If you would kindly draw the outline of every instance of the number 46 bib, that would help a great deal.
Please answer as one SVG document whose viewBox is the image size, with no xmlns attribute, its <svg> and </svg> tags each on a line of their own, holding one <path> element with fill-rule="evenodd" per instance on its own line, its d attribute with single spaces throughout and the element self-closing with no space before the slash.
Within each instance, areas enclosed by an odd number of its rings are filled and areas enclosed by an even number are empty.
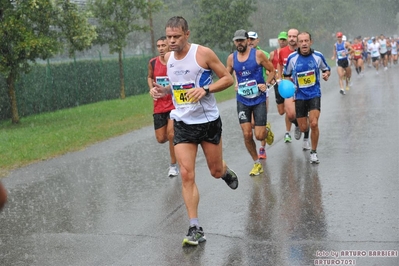
<svg viewBox="0 0 399 266">
<path fill-rule="evenodd" d="M 191 106 L 192 106 L 199 103 L 197 102 L 193 102 L 188 100 L 187 97 L 187 92 L 192 89 L 196 87 L 195 86 L 194 82 L 188 82 L 186 83 L 173 83 L 172 86 L 173 95 L 178 109 L 178 107 Z"/>
</svg>

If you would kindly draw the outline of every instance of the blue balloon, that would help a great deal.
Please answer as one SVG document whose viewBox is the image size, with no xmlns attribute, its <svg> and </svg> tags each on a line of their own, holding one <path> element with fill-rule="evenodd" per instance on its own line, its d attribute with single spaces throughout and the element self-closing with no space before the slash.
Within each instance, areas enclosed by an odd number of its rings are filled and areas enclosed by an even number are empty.
<svg viewBox="0 0 399 266">
<path fill-rule="evenodd" d="M 295 87 L 294 83 L 289 80 L 285 80 L 285 78 L 283 81 L 282 79 L 278 85 L 278 90 L 281 96 L 282 97 L 286 99 L 286 98 L 290 98 L 294 96 L 295 92 Z"/>
</svg>

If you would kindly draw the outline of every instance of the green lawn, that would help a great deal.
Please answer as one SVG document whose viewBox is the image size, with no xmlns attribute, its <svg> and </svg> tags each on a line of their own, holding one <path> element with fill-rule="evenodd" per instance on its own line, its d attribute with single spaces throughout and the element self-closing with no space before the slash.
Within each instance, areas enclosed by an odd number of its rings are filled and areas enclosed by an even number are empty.
<svg viewBox="0 0 399 266">
<path fill-rule="evenodd" d="M 135 130 L 147 126 L 152 125 L 152 113 L 153 107 L 152 98 L 147 94 L 129 97 L 124 100 L 119 99 L 90 104 L 68 109 L 21 118 L 20 124 L 14 125 L 9 121 L 0 121 L 0 177 L 6 175 L 9 170 L 24 166 L 34 162 L 45 160 L 70 152 L 80 150 L 94 143 Z M 235 97 L 234 89 L 232 88 L 215 94 L 218 102 L 224 101 Z"/>
</svg>

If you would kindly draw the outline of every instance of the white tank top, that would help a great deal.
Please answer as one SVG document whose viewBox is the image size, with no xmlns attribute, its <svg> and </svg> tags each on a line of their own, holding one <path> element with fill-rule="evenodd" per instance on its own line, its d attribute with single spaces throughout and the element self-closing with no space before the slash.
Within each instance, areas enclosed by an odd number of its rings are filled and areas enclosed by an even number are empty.
<svg viewBox="0 0 399 266">
<path fill-rule="evenodd" d="M 208 85 L 212 83 L 212 71 L 208 69 L 205 69 L 198 65 L 196 58 L 196 53 L 198 48 L 198 44 L 191 44 L 190 48 L 186 56 L 180 60 L 176 60 L 173 52 L 172 51 L 167 63 L 167 73 L 172 91 L 172 97 L 175 107 L 170 114 L 171 119 L 178 121 L 182 121 L 187 124 L 200 124 L 210 122 L 216 120 L 219 116 L 219 111 L 216 104 L 216 100 L 213 94 L 211 93 L 204 97 L 197 103 L 188 102 L 185 96 L 186 91 L 191 88 L 202 89 L 203 85 Z"/>
<path fill-rule="evenodd" d="M 385 53 L 387 52 L 387 46 L 385 38 L 384 40 L 379 40 L 380 46 L 380 53 L 384 54 Z"/>
<path fill-rule="evenodd" d="M 391 53 L 396 55 L 398 52 L 397 48 L 397 44 L 396 40 L 392 40 L 394 41 L 391 41 L 391 46 L 392 50 Z"/>
</svg>

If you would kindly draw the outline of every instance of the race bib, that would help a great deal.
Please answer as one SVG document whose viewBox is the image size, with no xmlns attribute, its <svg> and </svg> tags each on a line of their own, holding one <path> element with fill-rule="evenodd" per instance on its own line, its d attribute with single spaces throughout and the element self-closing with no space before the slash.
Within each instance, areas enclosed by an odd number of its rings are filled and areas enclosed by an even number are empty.
<svg viewBox="0 0 399 266">
<path fill-rule="evenodd" d="M 338 59 L 342 59 L 346 57 L 346 51 L 344 50 L 340 50 L 342 51 L 337 51 L 337 55 Z"/>
<path fill-rule="evenodd" d="M 355 50 L 355 53 L 354 53 L 356 57 L 361 56 L 362 52 L 361 50 Z"/>
<path fill-rule="evenodd" d="M 253 98 L 258 96 L 259 94 L 258 84 L 257 84 L 256 80 L 250 80 L 238 84 L 238 94 L 244 97 L 249 98 Z"/>
<path fill-rule="evenodd" d="M 373 50 L 372 52 L 372 56 L 375 57 L 379 56 L 379 52 L 377 50 Z"/>
<path fill-rule="evenodd" d="M 310 87 L 315 85 L 316 81 L 316 77 L 314 69 L 309 71 L 301 72 L 297 74 L 297 76 L 298 84 L 299 88 L 305 88 Z"/>
<path fill-rule="evenodd" d="M 169 78 L 166 76 L 158 76 L 160 77 L 156 77 L 156 83 L 164 87 L 168 86 L 169 84 Z"/>
<path fill-rule="evenodd" d="M 178 105 L 178 107 L 188 106 L 192 106 L 194 105 L 199 103 L 197 102 L 195 102 L 195 103 L 187 99 L 187 92 L 192 89 L 196 87 L 195 86 L 194 82 L 188 82 L 190 83 L 172 84 L 173 97 L 174 96 L 176 104 Z"/>
</svg>

